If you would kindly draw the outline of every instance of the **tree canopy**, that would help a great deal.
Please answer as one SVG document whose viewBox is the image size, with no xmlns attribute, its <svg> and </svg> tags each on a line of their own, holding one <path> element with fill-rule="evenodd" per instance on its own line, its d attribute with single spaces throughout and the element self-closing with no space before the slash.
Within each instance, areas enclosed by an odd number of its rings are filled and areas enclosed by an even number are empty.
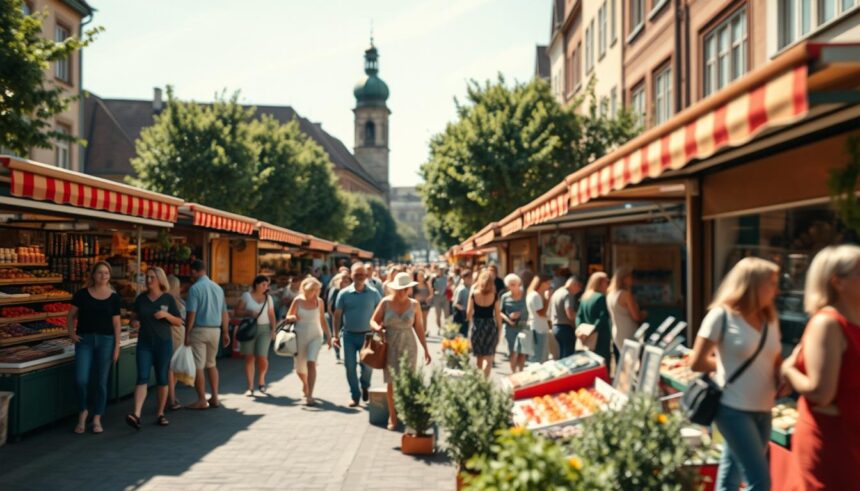
<svg viewBox="0 0 860 491">
<path fill-rule="evenodd" d="M 60 43 L 43 36 L 42 25 L 45 15 L 43 11 L 24 16 L 22 0 L 0 0 L 0 89 L 0 147 L 6 148 L 19 155 L 26 155 L 33 147 L 50 148 L 56 140 L 76 141 L 75 136 L 54 129 L 53 117 L 65 111 L 71 102 L 77 99 L 78 95 L 66 95 L 60 85 L 45 81 L 45 74 L 52 63 L 69 57 L 76 51 L 89 44 L 102 29 L 98 27 L 88 30 L 81 38 L 71 37 Z"/>
<path fill-rule="evenodd" d="M 385 203 L 378 198 L 356 194 L 350 194 L 348 210 L 349 220 L 351 224 L 350 234 L 346 237 L 346 242 L 356 247 L 372 251 L 377 258 L 395 260 L 408 251 L 407 243 L 400 234 L 396 222 Z"/>
<path fill-rule="evenodd" d="M 576 109 L 584 103 L 585 97 L 578 100 L 570 107 L 564 108 L 554 98 L 547 83 L 541 80 L 508 85 L 501 75 L 495 82 L 469 82 L 465 105 L 455 101 L 458 118 L 431 139 L 429 160 L 420 167 L 425 183 L 418 188 L 428 211 L 425 227 L 430 239 L 436 246 L 446 248 L 465 239 L 488 223 L 499 219 L 548 190 L 573 171 L 604 154 L 607 149 L 630 138 L 636 131 L 634 119 L 624 112 L 617 118 L 602 117 L 597 100 L 593 96 L 585 115 L 576 114 Z"/>
</svg>

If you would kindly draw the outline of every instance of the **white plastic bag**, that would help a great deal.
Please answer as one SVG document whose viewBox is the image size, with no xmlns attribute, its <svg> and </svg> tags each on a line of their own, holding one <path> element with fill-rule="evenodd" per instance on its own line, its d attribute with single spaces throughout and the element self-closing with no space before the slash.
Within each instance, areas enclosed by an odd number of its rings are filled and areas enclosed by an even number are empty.
<svg viewBox="0 0 860 491">
<path fill-rule="evenodd" d="M 174 373 L 176 380 L 190 386 L 194 386 L 196 374 L 196 367 L 192 348 L 188 346 L 181 346 L 174 354 L 171 360 L 171 368 Z"/>
<path fill-rule="evenodd" d="M 297 338 L 292 323 L 278 329 L 274 344 L 274 352 L 278 355 L 288 357 L 296 356 L 298 352 Z"/>
</svg>

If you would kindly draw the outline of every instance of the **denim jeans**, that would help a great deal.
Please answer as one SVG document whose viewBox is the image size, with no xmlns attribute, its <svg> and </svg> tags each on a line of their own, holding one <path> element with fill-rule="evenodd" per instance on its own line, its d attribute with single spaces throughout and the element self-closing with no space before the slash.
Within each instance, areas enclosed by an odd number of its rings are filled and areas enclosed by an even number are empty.
<svg viewBox="0 0 860 491">
<path fill-rule="evenodd" d="M 566 325 L 559 325 L 557 324 L 553 326 L 553 333 L 559 346 L 559 358 L 564 358 L 574 354 L 575 350 L 576 341 L 573 327 Z"/>
<path fill-rule="evenodd" d="M 363 346 L 366 333 L 349 332 L 344 330 L 341 334 L 341 338 L 344 351 L 344 364 L 352 400 L 356 401 L 360 399 L 361 394 L 360 389 L 368 389 L 371 383 L 372 369 L 366 365 L 359 362 L 359 352 Z M 359 384 L 359 377 L 356 371 L 356 365 L 360 365 L 360 387 Z"/>
<path fill-rule="evenodd" d="M 546 361 L 548 357 L 548 332 L 540 332 L 534 331 L 534 354 L 529 360 L 533 362 L 542 363 Z"/>
<path fill-rule="evenodd" d="M 716 484 L 716 491 L 737 490 L 743 477 L 746 483 L 748 491 L 770 491 L 770 479 L 767 453 L 770 437 L 772 416 L 770 412 L 757 412 L 743 411 L 720 405 L 715 420 L 718 429 L 725 439 Z"/>
<path fill-rule="evenodd" d="M 80 411 L 88 410 L 88 392 L 92 368 L 95 366 L 96 386 L 96 391 L 92 414 L 102 416 L 105 412 L 108 394 L 107 387 L 112 362 L 115 340 L 114 335 L 85 334 L 81 336 L 81 341 L 75 345 L 75 379 Z"/>
<path fill-rule="evenodd" d="M 149 383 L 151 369 L 154 368 L 156 381 L 156 385 L 165 387 L 168 383 L 168 372 L 173 352 L 172 339 L 168 339 L 164 340 L 153 337 L 148 339 L 139 339 L 137 346 L 137 385 L 145 385 Z"/>
</svg>

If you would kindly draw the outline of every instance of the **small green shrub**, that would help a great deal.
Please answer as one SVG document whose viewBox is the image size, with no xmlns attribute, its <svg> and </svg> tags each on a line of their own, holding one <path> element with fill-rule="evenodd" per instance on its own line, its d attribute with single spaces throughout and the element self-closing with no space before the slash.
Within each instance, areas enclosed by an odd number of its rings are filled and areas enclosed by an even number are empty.
<svg viewBox="0 0 860 491">
<path fill-rule="evenodd" d="M 417 435 L 425 435 L 432 426 L 430 387 L 425 382 L 422 370 L 409 362 L 408 357 L 404 354 L 400 361 L 399 369 L 394 377 L 393 392 L 395 405 L 398 417 L 405 425 L 414 429 Z"/>
</svg>

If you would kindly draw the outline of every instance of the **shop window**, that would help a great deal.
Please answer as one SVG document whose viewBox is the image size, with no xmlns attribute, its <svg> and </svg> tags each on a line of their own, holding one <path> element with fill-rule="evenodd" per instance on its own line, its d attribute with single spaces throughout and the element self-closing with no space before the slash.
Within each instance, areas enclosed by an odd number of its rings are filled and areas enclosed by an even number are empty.
<svg viewBox="0 0 860 491">
<path fill-rule="evenodd" d="M 743 257 L 754 256 L 772 260 L 780 266 L 780 292 L 776 301 L 780 319 L 780 326 L 784 343 L 792 345 L 798 341 L 808 318 L 803 309 L 803 298 L 807 269 L 814 255 L 826 246 L 843 243 L 858 243 L 857 233 L 846 228 L 827 204 L 775 211 L 716 220 L 715 229 L 714 266 L 714 290 L 732 267 Z"/>
<path fill-rule="evenodd" d="M 654 124 L 658 125 L 668 120 L 673 115 L 672 100 L 672 94 L 671 67 L 667 64 L 665 67 L 657 71 L 654 76 L 654 92 L 653 96 L 654 114 Z"/>
<path fill-rule="evenodd" d="M 707 96 L 718 90 L 747 72 L 748 68 L 747 54 L 748 50 L 747 19 L 747 10 L 742 8 L 707 33 L 704 37 L 703 50 L 704 69 L 703 84 L 703 95 Z"/>
<path fill-rule="evenodd" d="M 61 168 L 67 169 L 71 169 L 71 143 L 67 140 L 62 140 L 58 139 L 55 143 L 56 165 Z M 71 135 L 71 129 L 68 125 L 58 124 L 56 128 L 57 131 L 65 135 Z"/>
<path fill-rule="evenodd" d="M 71 82 L 70 56 L 54 62 L 54 74 L 55 78 L 67 83 Z M 70 37 L 70 30 L 64 26 L 58 24 L 55 26 L 54 37 L 55 42 L 63 42 Z"/>
</svg>

